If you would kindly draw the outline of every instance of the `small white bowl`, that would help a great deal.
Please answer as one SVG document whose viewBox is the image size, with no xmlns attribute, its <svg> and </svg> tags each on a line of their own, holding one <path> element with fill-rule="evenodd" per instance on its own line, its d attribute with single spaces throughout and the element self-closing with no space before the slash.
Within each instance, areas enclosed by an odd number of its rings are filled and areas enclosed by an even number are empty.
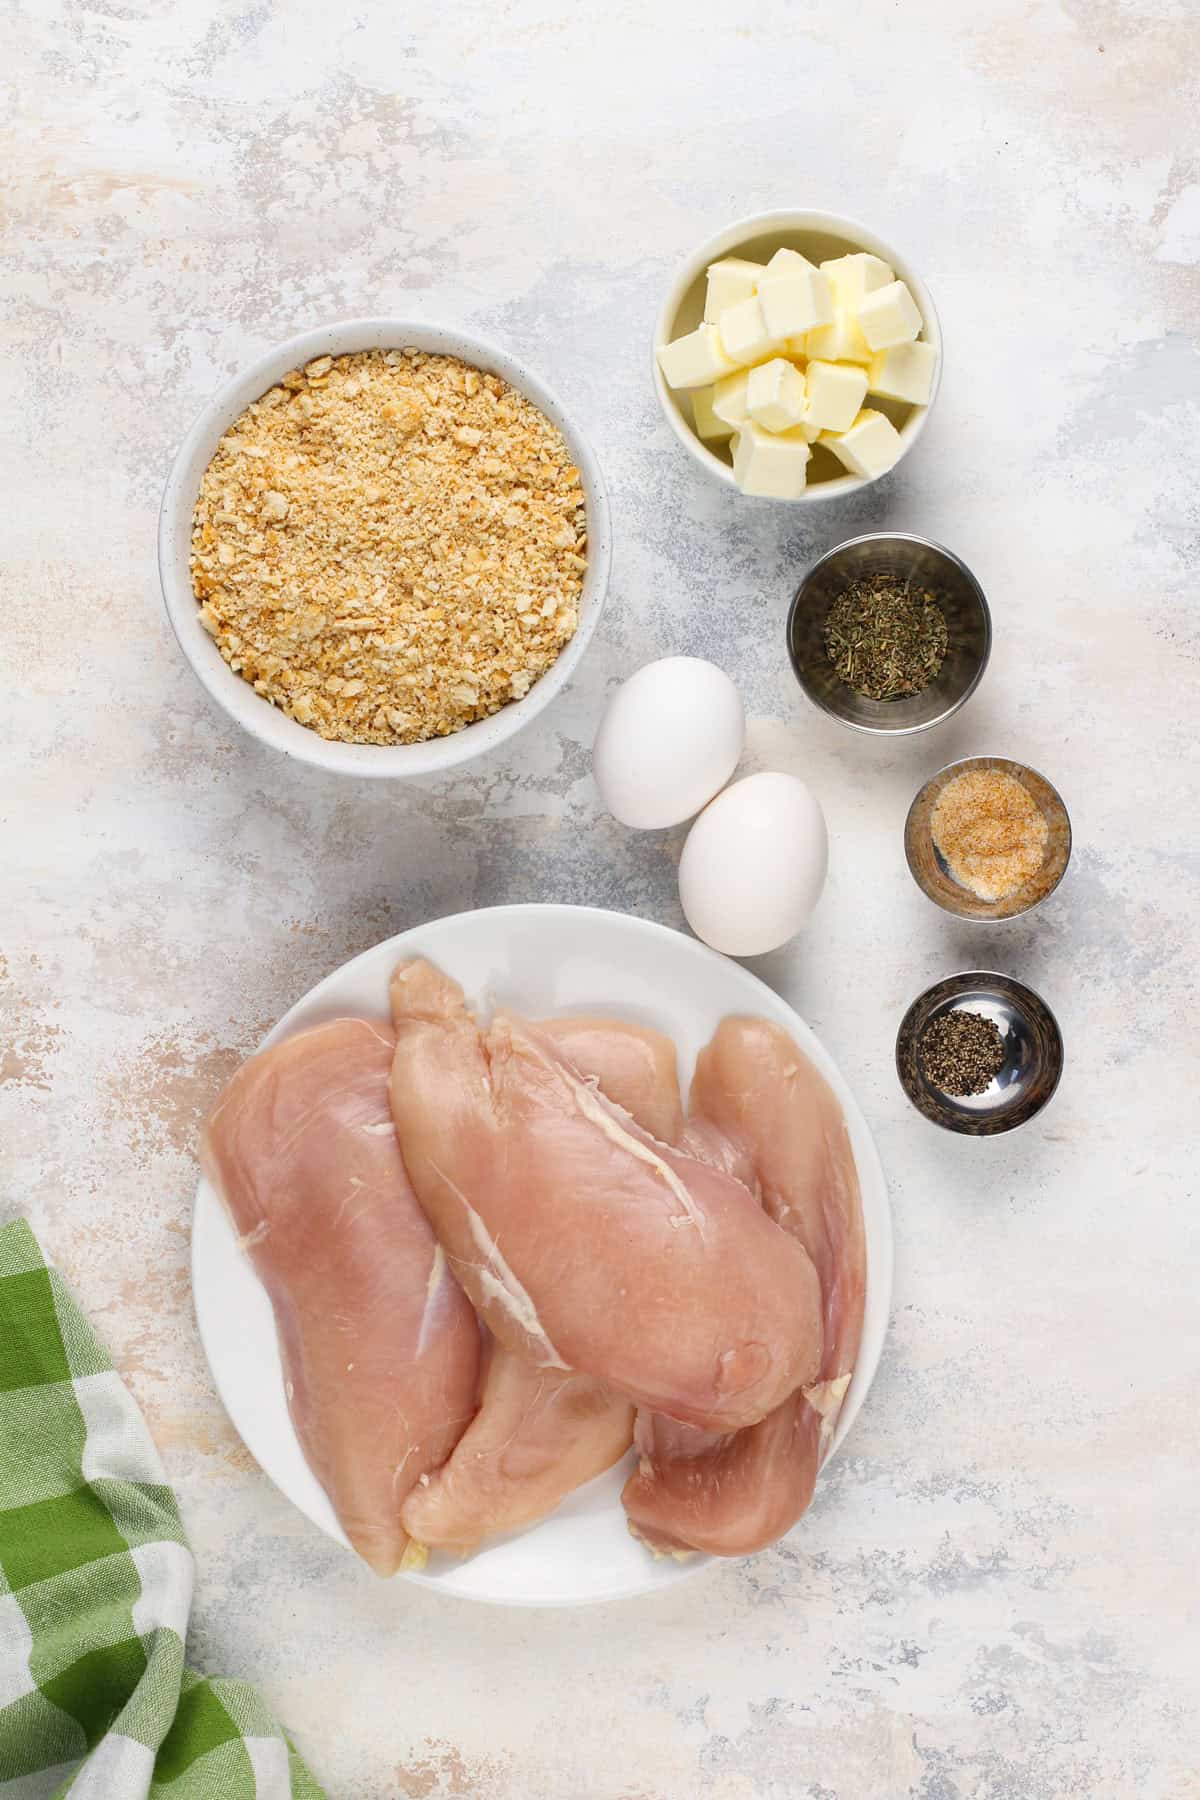
<svg viewBox="0 0 1200 1800">
<path fill-rule="evenodd" d="M 942 368 L 942 340 L 937 313 L 928 290 L 906 261 L 874 232 L 855 221 L 830 212 L 777 210 L 754 215 L 733 223 L 698 247 L 686 260 L 668 294 L 656 322 L 652 351 L 653 378 L 663 413 L 681 443 L 697 463 L 719 481 L 736 488 L 730 457 L 709 447 L 694 431 L 688 393 L 672 391 L 662 376 L 657 357 L 657 349 L 694 328 L 702 319 L 707 265 L 723 256 L 735 255 L 763 263 L 780 247 L 792 248 L 818 262 L 850 252 L 865 251 L 884 259 L 907 285 L 924 319 L 922 336 L 938 353 L 930 402 L 918 407 L 869 396 L 867 404 L 885 413 L 897 425 L 903 443 L 897 465 L 917 441 L 938 394 Z M 815 445 L 808 485 L 793 505 L 841 498 L 869 485 L 871 480 L 846 473 L 828 449 Z"/>
<path fill-rule="evenodd" d="M 167 613 L 183 652 L 211 697 L 232 719 L 264 743 L 299 760 L 342 774 L 399 778 L 437 774 L 496 748 L 534 719 L 567 683 L 589 645 L 605 602 L 611 560 L 611 529 L 606 487 L 594 453 L 555 395 L 523 363 L 487 341 L 462 331 L 412 321 L 372 318 L 333 323 L 296 336 L 265 354 L 224 386 L 207 406 L 181 445 L 167 482 L 160 513 L 158 544 L 160 580 Z M 580 473 L 587 514 L 588 554 L 576 632 L 552 666 L 521 699 L 451 735 L 409 745 L 381 746 L 327 740 L 269 703 L 227 665 L 201 622 L 188 566 L 194 507 L 202 478 L 222 436 L 246 408 L 291 371 L 320 356 L 408 347 L 453 357 L 498 376 L 526 395 L 560 430 Z"/>
</svg>

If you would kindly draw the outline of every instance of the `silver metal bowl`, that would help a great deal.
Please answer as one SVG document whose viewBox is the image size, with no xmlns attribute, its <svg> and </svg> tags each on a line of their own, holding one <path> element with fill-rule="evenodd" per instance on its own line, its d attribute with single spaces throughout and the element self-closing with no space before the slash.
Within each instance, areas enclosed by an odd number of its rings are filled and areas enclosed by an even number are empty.
<svg viewBox="0 0 1200 1800">
<path fill-rule="evenodd" d="M 909 533 L 873 533 L 850 539 L 827 552 L 805 575 L 792 601 L 787 620 L 787 648 L 798 682 L 813 704 L 846 726 L 872 734 L 910 734 L 926 730 L 952 716 L 974 692 L 986 668 L 991 646 L 991 619 L 984 593 L 968 567 L 951 551 L 932 541 Z M 874 701 L 856 692 L 836 674 L 826 652 L 823 627 L 831 605 L 850 582 L 877 574 L 911 577 L 936 589 L 948 628 L 949 645 L 937 678 L 918 695 L 887 701 Z"/>
<path fill-rule="evenodd" d="M 1027 913 L 1049 896 L 1059 884 L 1070 860 L 1072 838 L 1069 816 L 1059 793 L 1045 777 L 1025 764 L 1007 758 L 980 756 L 960 760 L 939 771 L 922 786 L 910 806 L 904 829 L 904 847 L 909 870 L 922 891 L 945 911 L 973 922 L 1001 922 Z M 940 794 L 953 778 L 972 770 L 994 770 L 1011 775 L 1026 788 L 1047 822 L 1048 834 L 1041 867 L 1021 887 L 996 900 L 983 899 L 954 879 L 932 837 L 932 814 Z"/>
<path fill-rule="evenodd" d="M 925 1118 L 946 1129 L 967 1135 L 986 1136 L 1009 1131 L 1029 1121 L 1049 1102 L 1058 1084 L 1063 1066 L 1063 1043 L 1057 1021 L 1042 997 L 1010 976 L 986 970 L 953 974 L 928 989 L 911 1004 L 903 1018 L 896 1041 L 896 1068 L 907 1097 Z M 1001 1033 L 1005 1055 L 1003 1067 L 982 1094 L 960 1097 L 947 1095 L 927 1078 L 921 1062 L 920 1045 L 924 1032 L 935 1019 L 956 1009 L 978 1013 L 994 1021 Z"/>
</svg>

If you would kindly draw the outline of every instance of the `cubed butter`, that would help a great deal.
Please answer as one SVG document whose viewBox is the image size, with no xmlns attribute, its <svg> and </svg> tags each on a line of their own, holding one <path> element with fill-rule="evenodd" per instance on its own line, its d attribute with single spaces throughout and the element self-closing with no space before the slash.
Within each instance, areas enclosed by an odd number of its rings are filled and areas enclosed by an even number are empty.
<svg viewBox="0 0 1200 1800">
<path fill-rule="evenodd" d="M 735 478 L 742 491 L 748 495 L 781 499 L 796 499 L 804 492 L 811 452 L 808 442 L 798 433 L 775 434 L 765 430 L 751 419 L 747 420 L 733 441 L 733 465 Z"/>
<path fill-rule="evenodd" d="M 735 364 L 724 352 L 717 326 L 707 321 L 693 331 L 667 345 L 659 346 L 657 352 L 658 363 L 665 380 L 673 389 L 687 389 L 712 385 L 719 378 L 731 372 Z"/>
<path fill-rule="evenodd" d="M 724 311 L 719 320 L 720 345 L 731 364 L 751 365 L 779 353 L 784 347 L 784 336 L 773 337 L 767 327 L 760 298 L 756 295 Z"/>
<path fill-rule="evenodd" d="M 799 424 L 778 435 L 798 438 L 810 444 L 818 440 L 821 434 L 821 428 L 802 420 Z"/>
<path fill-rule="evenodd" d="M 767 272 L 759 286 L 758 295 L 768 330 L 773 337 L 786 339 L 803 334 L 816 327 L 832 322 L 834 315 L 832 292 L 827 278 L 817 269 L 807 266 L 796 268 L 789 265 L 777 273 Z"/>
<path fill-rule="evenodd" d="M 836 306 L 832 323 L 815 328 L 806 334 L 806 353 L 809 358 L 834 362 L 852 362 L 866 365 L 871 361 L 872 351 L 858 326 L 854 313 Z"/>
<path fill-rule="evenodd" d="M 753 296 L 765 271 L 765 266 L 742 258 L 731 257 L 722 259 L 708 266 L 704 316 L 704 321 L 718 323 L 721 312 Z"/>
<path fill-rule="evenodd" d="M 854 424 L 867 393 L 868 379 L 866 371 L 860 365 L 835 363 L 822 360 L 813 360 L 808 363 L 805 379 L 806 395 L 805 422 L 819 427 L 821 431 L 845 432 Z"/>
<path fill-rule="evenodd" d="M 916 338 L 922 327 L 921 314 L 904 281 L 893 281 L 866 294 L 856 307 L 857 324 L 873 353 Z"/>
<path fill-rule="evenodd" d="M 826 444 L 852 474 L 869 479 L 883 474 L 893 466 L 900 456 L 902 447 L 900 435 L 886 416 L 872 409 L 861 411 L 847 432 L 822 432 L 820 442 Z"/>
<path fill-rule="evenodd" d="M 929 404 L 937 358 L 934 347 L 922 341 L 912 341 L 893 346 L 876 354 L 869 365 L 868 384 L 871 393 L 916 405 Z"/>
<path fill-rule="evenodd" d="M 776 357 L 749 370 L 746 403 L 749 417 L 772 433 L 782 433 L 801 425 L 805 420 L 806 397 L 805 378 L 789 360 Z"/>
<path fill-rule="evenodd" d="M 697 434 L 701 439 L 718 441 L 729 438 L 733 431 L 733 426 L 717 416 L 713 409 L 714 388 L 698 388 L 691 390 L 694 421 Z"/>
<path fill-rule="evenodd" d="M 747 390 L 750 371 L 746 369 L 739 369 L 717 381 L 713 389 L 713 411 L 716 417 L 730 426 L 732 430 L 738 430 L 747 416 Z"/>
<path fill-rule="evenodd" d="M 811 426 L 805 422 L 783 433 L 775 434 L 790 439 L 796 439 L 810 444 L 818 439 L 820 435 L 819 428 Z"/>
<path fill-rule="evenodd" d="M 893 270 L 885 262 L 871 254 L 860 252 L 825 261 L 819 267 L 830 282 L 836 306 L 855 312 L 866 294 L 892 282 L 895 278 Z"/>
<path fill-rule="evenodd" d="M 795 272 L 801 270 L 814 270 L 817 266 L 799 252 L 782 246 L 774 253 L 765 266 L 767 273 L 773 276 L 788 272 Z"/>
</svg>

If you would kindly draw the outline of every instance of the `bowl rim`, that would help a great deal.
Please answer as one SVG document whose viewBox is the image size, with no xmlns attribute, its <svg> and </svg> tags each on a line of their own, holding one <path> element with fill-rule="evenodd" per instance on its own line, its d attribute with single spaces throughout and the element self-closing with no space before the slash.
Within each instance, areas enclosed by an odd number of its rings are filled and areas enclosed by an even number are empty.
<svg viewBox="0 0 1200 1800">
<path fill-rule="evenodd" d="M 907 1100 L 917 1113 L 936 1129 L 982 1140 L 1002 1135 L 1031 1122 L 1043 1112 L 1057 1093 L 1065 1064 L 1065 1042 L 1057 1015 L 1039 991 L 1017 977 L 998 970 L 973 969 L 956 971 L 930 983 L 914 996 L 902 1013 L 895 1040 L 894 1061 L 898 1081 Z M 951 998 L 956 988 L 961 991 L 969 986 L 983 986 L 990 984 L 999 984 L 1025 1001 L 1030 998 L 1042 1009 L 1053 1031 L 1057 1052 L 1049 1088 L 1035 1109 L 1024 1118 L 997 1125 L 987 1132 L 973 1132 L 938 1117 L 932 1117 L 919 1106 L 904 1078 L 901 1056 L 902 1043 L 911 1028 L 911 1021 L 922 1002 L 943 988 L 952 990 L 944 997 Z"/>
<path fill-rule="evenodd" d="M 1005 926 L 1032 913 L 1057 890 L 1067 871 L 1073 851 L 1073 830 L 1069 811 L 1056 784 L 1032 764 L 1014 758 L 981 752 L 970 756 L 955 759 L 933 773 L 919 786 L 906 812 L 902 834 L 906 866 L 918 890 L 943 913 L 965 924 L 988 927 Z M 914 868 L 909 844 L 910 826 L 919 803 L 932 785 L 955 772 L 962 772 L 981 763 L 1015 774 L 1022 771 L 1036 776 L 1053 794 L 1061 811 L 1066 830 L 1066 850 L 1059 872 L 1050 886 L 1016 911 L 1001 915 L 968 916 L 956 911 L 927 889 Z"/>
<path fill-rule="evenodd" d="M 270 748 L 303 763 L 338 774 L 376 778 L 406 779 L 440 774 L 495 749 L 533 721 L 566 686 L 588 648 L 606 604 L 611 567 L 612 531 L 608 490 L 599 461 L 587 438 L 553 389 L 515 355 L 481 334 L 453 323 L 382 315 L 362 315 L 310 327 L 269 347 L 220 384 L 195 417 L 172 460 L 159 508 L 157 538 L 159 579 L 165 610 L 183 655 L 209 696 L 233 722 Z M 186 568 L 186 547 L 199 483 L 220 438 L 242 411 L 289 371 L 323 354 L 338 356 L 361 350 L 407 347 L 453 356 L 502 377 L 535 404 L 560 430 L 580 474 L 587 514 L 588 556 L 576 630 L 553 664 L 522 698 L 452 734 L 409 745 L 370 745 L 331 740 L 287 717 L 228 667 L 198 621 L 198 606 Z"/>
<path fill-rule="evenodd" d="M 944 357 L 944 346 L 939 315 L 928 287 L 903 256 L 870 227 L 849 216 L 826 210 L 771 209 L 735 220 L 693 250 L 678 269 L 656 317 L 650 353 L 653 380 L 661 410 L 677 439 L 708 474 L 740 494 L 730 466 L 711 452 L 679 416 L 658 364 L 657 349 L 670 341 L 670 329 L 685 294 L 707 263 L 774 229 L 793 232 L 811 231 L 839 237 L 888 262 L 910 289 L 922 313 L 925 339 L 938 351 L 930 400 L 923 406 L 913 408 L 900 431 L 903 449 L 892 468 L 873 478 L 848 474 L 815 484 L 793 499 L 774 502 L 783 505 L 817 504 L 851 495 L 894 472 L 922 433 L 940 391 Z"/>
<path fill-rule="evenodd" d="M 991 612 L 984 590 L 971 568 L 959 555 L 937 540 L 909 531 L 871 531 L 843 540 L 825 552 L 805 570 L 789 605 L 785 625 L 786 647 L 794 676 L 805 697 L 821 712 L 845 727 L 874 737 L 891 738 L 917 735 L 949 720 L 972 696 L 978 687 L 988 666 L 993 643 L 993 628 Z M 846 550 L 862 544 L 896 541 L 918 545 L 945 558 L 957 568 L 974 594 L 981 612 L 984 628 L 983 650 L 976 670 L 960 696 L 932 718 L 908 724 L 872 723 L 851 718 L 836 709 L 810 687 L 794 648 L 793 625 L 809 585 L 822 567 Z"/>
</svg>

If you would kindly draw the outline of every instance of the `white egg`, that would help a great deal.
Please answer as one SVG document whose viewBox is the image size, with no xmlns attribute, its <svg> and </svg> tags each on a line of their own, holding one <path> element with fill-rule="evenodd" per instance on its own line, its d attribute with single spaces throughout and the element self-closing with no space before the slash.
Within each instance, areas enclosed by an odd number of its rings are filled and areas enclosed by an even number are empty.
<svg viewBox="0 0 1200 1800">
<path fill-rule="evenodd" d="M 637 829 L 657 829 L 678 824 L 698 813 L 729 780 L 741 754 L 746 730 L 741 698 L 731 679 L 710 661 L 688 656 L 673 656 L 647 664 L 627 679 L 611 698 L 597 733 L 593 753 L 593 772 L 601 800 L 608 811 L 624 825 Z"/>
<path fill-rule="evenodd" d="M 828 862 L 828 835 L 822 808 L 804 782 L 786 773 L 763 772 L 743 778 L 718 795 L 695 820 L 684 844 L 679 870 L 679 894 L 684 913 L 695 934 L 718 951 L 733 956 L 754 956 L 780 947 L 807 923 L 825 884 Z"/>
</svg>

